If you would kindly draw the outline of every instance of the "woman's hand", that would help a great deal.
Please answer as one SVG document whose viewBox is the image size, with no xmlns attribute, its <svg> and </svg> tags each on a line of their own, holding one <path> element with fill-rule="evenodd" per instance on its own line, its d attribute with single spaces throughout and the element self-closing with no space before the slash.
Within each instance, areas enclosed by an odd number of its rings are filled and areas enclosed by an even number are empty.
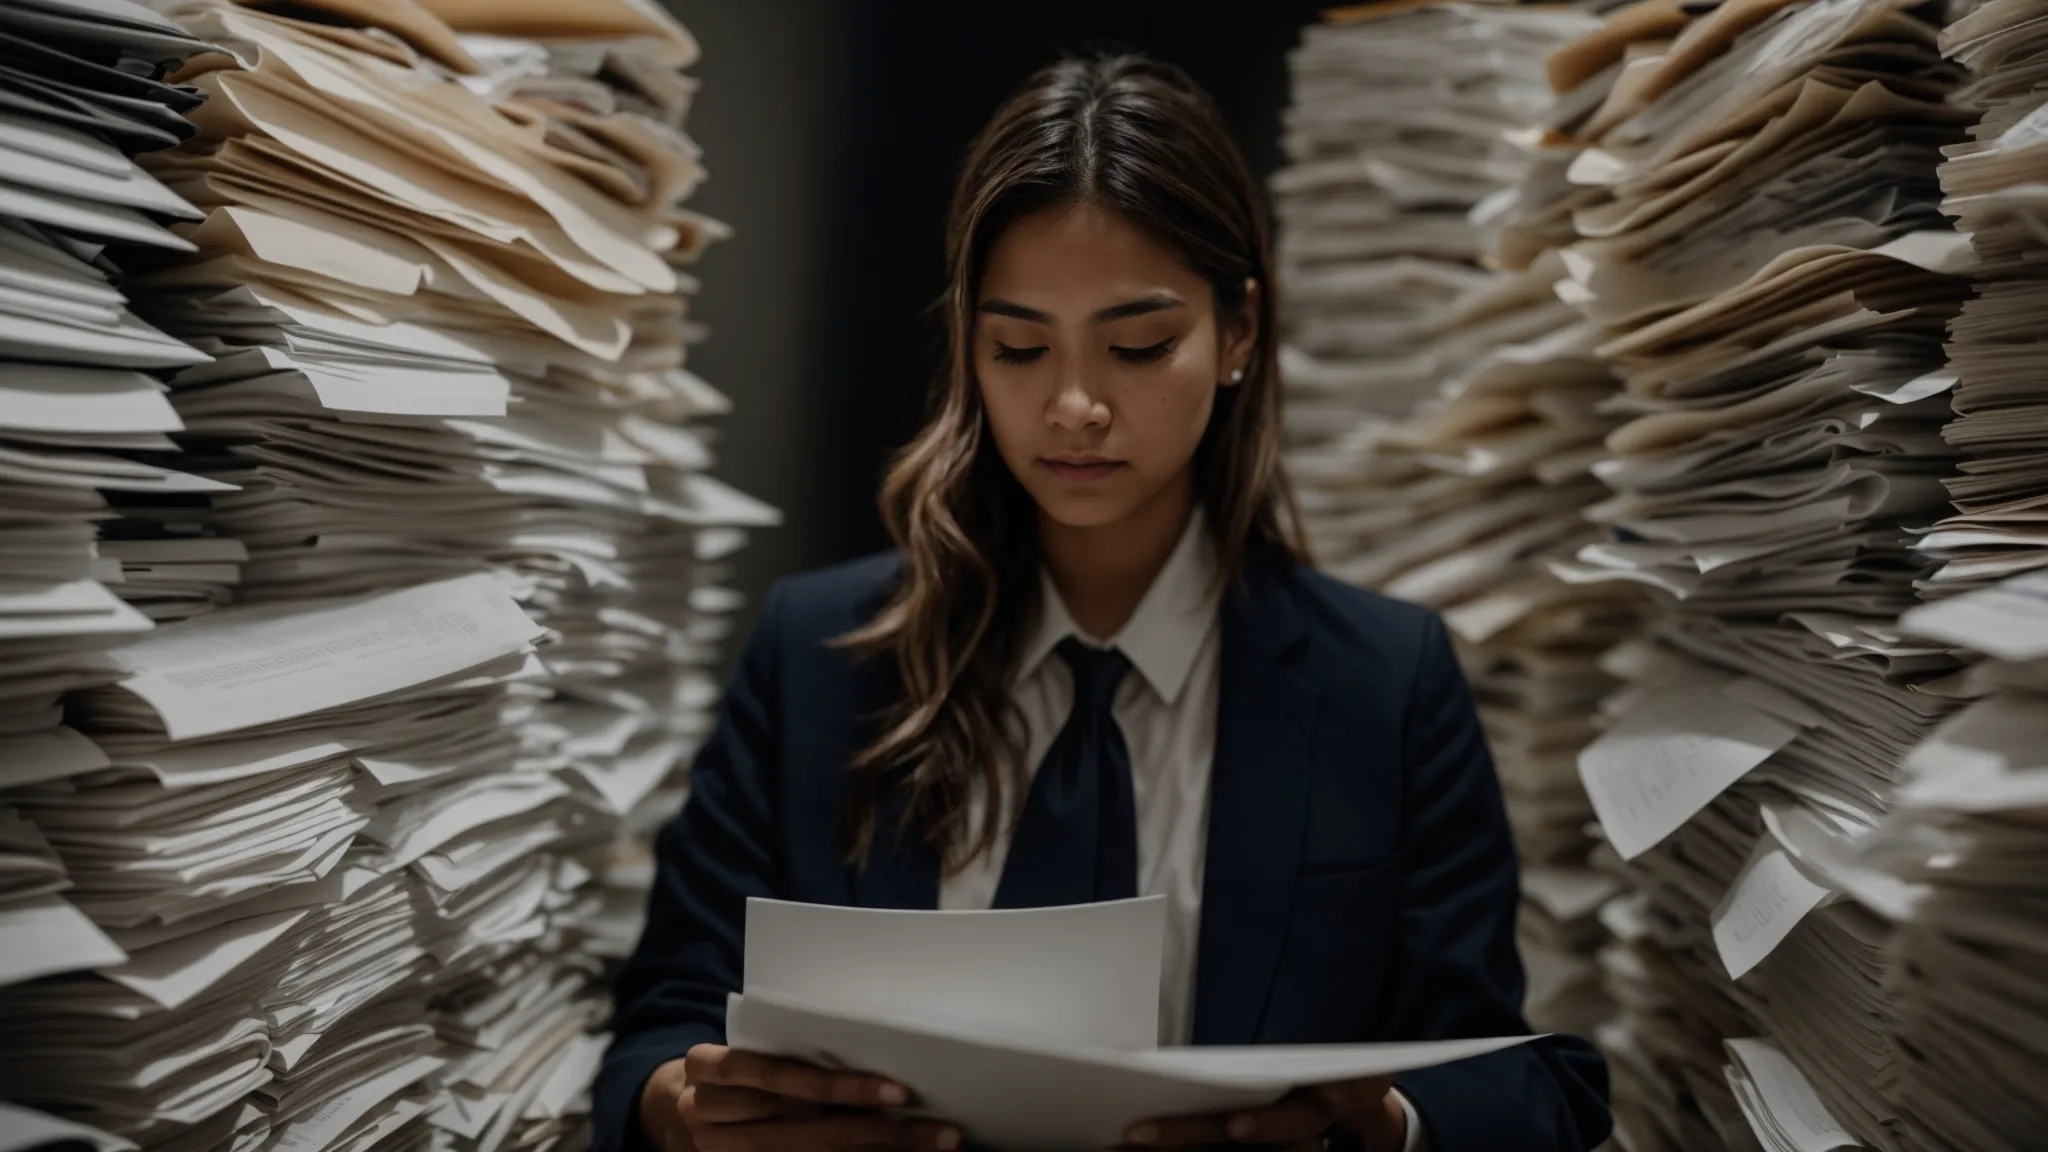
<svg viewBox="0 0 2048 1152">
<path fill-rule="evenodd" d="M 910 1096 L 902 1086 L 871 1075 L 825 1070 L 809 1064 L 703 1043 L 655 1070 L 640 1094 L 640 1119 L 644 1130 L 659 1152 L 755 1152 L 759 1150 L 846 1150 L 880 1148 L 911 1149 L 920 1152 L 952 1152 L 960 1146 L 960 1130 L 944 1123 L 891 1115 L 875 1109 L 904 1105 Z"/>
<path fill-rule="evenodd" d="M 1126 1135 L 1128 1145 L 1146 1148 L 1172 1148 L 1223 1143 L 1238 1143 L 1300 1148 L 1320 1148 L 1323 1135 L 1336 1125 L 1347 1125 L 1357 1133 L 1371 1152 L 1401 1152 L 1406 1136 L 1406 1114 L 1392 1091 L 1391 1077 L 1376 1077 L 1327 1084 L 1294 1092 L 1273 1105 L 1244 1111 L 1148 1120 L 1133 1126 Z"/>
</svg>

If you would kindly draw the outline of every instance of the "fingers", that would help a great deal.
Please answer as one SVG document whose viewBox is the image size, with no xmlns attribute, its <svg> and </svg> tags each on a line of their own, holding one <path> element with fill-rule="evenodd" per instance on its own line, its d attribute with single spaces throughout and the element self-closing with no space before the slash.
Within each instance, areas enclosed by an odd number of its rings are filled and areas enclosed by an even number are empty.
<svg viewBox="0 0 2048 1152">
<path fill-rule="evenodd" d="M 757 1089 L 771 1094 L 822 1104 L 893 1108 L 909 1102 L 908 1090 L 884 1078 L 863 1074 L 831 1071 L 800 1062 L 716 1045 L 700 1045 L 687 1056 L 691 1081 L 703 1085 L 720 1085 Z"/>
<path fill-rule="evenodd" d="M 1362 1079 L 1336 1082 L 1319 1086 L 1310 1090 L 1322 1099 L 1337 1113 L 1344 1116 L 1350 1116 L 1376 1107 L 1392 1088 L 1392 1077 L 1373 1077 Z"/>
<path fill-rule="evenodd" d="M 697 1132 L 697 1152 L 766 1152 L 797 1148 L 836 1152 L 848 1152 L 876 1148 L 902 1149 L 914 1152 L 956 1152 L 962 1139 L 958 1130 L 946 1124 L 882 1114 L 852 1114 L 801 1120 L 780 1120 L 757 1123 L 707 1126 Z"/>
<path fill-rule="evenodd" d="M 687 1147 L 688 1137 L 684 1128 L 687 1099 L 691 1090 L 683 1060 L 674 1060 L 658 1066 L 643 1087 L 638 1102 L 638 1116 L 641 1129 L 661 1152 L 674 1152 Z"/>
<path fill-rule="evenodd" d="M 1315 1092 L 1292 1096 L 1266 1108 L 1253 1110 L 1231 1116 L 1226 1126 L 1228 1136 L 1232 1141 L 1263 1144 L 1288 1144 L 1315 1139 L 1342 1115 Z"/>
<path fill-rule="evenodd" d="M 820 1115 L 822 1107 L 814 1103 L 782 1097 L 761 1089 L 719 1084 L 704 1084 L 694 1087 L 694 1114 L 700 1123 L 723 1124 L 745 1123 L 778 1118 L 805 1118 Z"/>
<path fill-rule="evenodd" d="M 1228 1130 L 1231 1113 L 1210 1114 L 1153 1119 L 1134 1125 L 1126 1134 L 1126 1140 L 1132 1145 L 1151 1147 L 1182 1147 L 1227 1142 L 1232 1139 Z"/>
<path fill-rule="evenodd" d="M 1227 1142 L 1267 1144 L 1292 1144 L 1315 1140 L 1334 1123 L 1358 1114 L 1383 1098 L 1391 1083 L 1386 1077 L 1327 1084 L 1295 1093 L 1272 1105 L 1238 1112 L 1155 1119 L 1135 1125 L 1125 1135 L 1130 1145 L 1168 1148 Z"/>
</svg>

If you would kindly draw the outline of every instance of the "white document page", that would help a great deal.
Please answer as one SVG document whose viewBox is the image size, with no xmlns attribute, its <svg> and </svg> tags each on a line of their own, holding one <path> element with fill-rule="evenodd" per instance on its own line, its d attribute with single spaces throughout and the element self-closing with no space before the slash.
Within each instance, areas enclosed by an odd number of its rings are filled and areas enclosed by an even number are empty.
<svg viewBox="0 0 2048 1152">
<path fill-rule="evenodd" d="M 99 1152 L 129 1152 L 137 1147 L 132 1141 L 81 1124 L 5 1102 L 0 1100 L 0 1152 L 26 1152 L 62 1141 L 78 1141 L 92 1146 Z"/>
<path fill-rule="evenodd" d="M 0 788 L 15 788 L 62 779 L 110 767 L 110 760 L 98 745 L 72 728 L 60 726 L 45 731 L 0 737 Z"/>
<path fill-rule="evenodd" d="M 173 740 L 185 740 L 280 721 L 416 686 L 518 652 L 543 633 L 493 576 L 478 574 L 309 609 L 295 605 L 222 610 L 158 632 L 115 653 L 132 674 L 120 685 L 155 708 Z"/>
<path fill-rule="evenodd" d="M 313 1112 L 284 1126 L 272 1146 L 275 1152 L 316 1152 L 329 1146 L 372 1109 L 409 1085 L 440 1069 L 447 1062 L 437 1057 L 421 1055 L 415 1057 L 324 1102 Z"/>
<path fill-rule="evenodd" d="M 157 945 L 134 954 L 125 965 L 102 970 L 103 976 L 144 996 L 167 1009 L 175 1009 L 211 989 L 251 959 L 274 945 L 303 920 L 306 913 L 302 910 L 255 916 Z"/>
<path fill-rule="evenodd" d="M 1586 791 L 1615 850 L 1626 860 L 1652 848 L 1748 772 L 1797 737 L 1799 728 L 1713 690 L 1652 695 L 1579 753 L 1579 769 Z"/>
<path fill-rule="evenodd" d="M 766 993 L 730 997 L 727 1022 L 729 1040 L 737 1047 L 884 1075 L 912 1091 L 919 1112 L 960 1124 L 968 1142 L 1012 1152 L 1054 1152 L 1118 1146 L 1130 1125 L 1147 1118 L 1237 1109 L 1272 1102 L 1296 1086 L 1413 1070 L 1510 1047 L 1529 1037 L 1415 1043 L 1125 1051 L 970 1035 L 963 1030 L 858 1017 Z"/>
<path fill-rule="evenodd" d="M 1766 833 L 1712 916 L 1712 935 L 1719 955 L 1731 979 L 1740 979 L 1772 952 L 1807 914 L 1831 896 L 1830 890 L 1808 879 L 1773 835 Z"/>
<path fill-rule="evenodd" d="M 1828 1111 L 1802 1070 L 1771 1041 L 1760 1038 L 1737 1038 L 1724 1041 L 1734 1063 L 1728 1067 L 1728 1078 L 1752 1126 L 1772 1150 L 1785 1149 L 1791 1152 L 1831 1152 L 1835 1149 L 1862 1147 Z"/>
<path fill-rule="evenodd" d="M 70 366 L 0 364 L 0 426 L 28 431 L 125 433 L 177 431 L 184 427 L 159 384 L 139 372 Z"/>
<path fill-rule="evenodd" d="M 2036 573 L 2014 577 L 1999 585 L 1924 604 L 1906 612 L 1899 622 L 1903 630 L 1985 653 L 2007 661 L 2022 662 L 2048 657 L 2048 573 Z"/>
<path fill-rule="evenodd" d="M 920 1020 L 976 1034 L 1000 1034 L 1091 1047 L 1140 1050 L 1156 1045 L 1165 919 L 1165 898 L 1154 896 L 1134 900 L 1041 909 L 959 912 L 876 910 L 750 899 L 747 904 L 745 994 L 772 994 L 865 1017 Z"/>
<path fill-rule="evenodd" d="M 129 956 L 80 910 L 61 897 L 52 896 L 9 907 L 0 907 L 0 986 L 65 972 L 123 964 Z M 0 1133 L 5 1131 L 5 1117 L 0 1115 Z M 0 1140 L 0 1150 L 10 1147 Z"/>
</svg>

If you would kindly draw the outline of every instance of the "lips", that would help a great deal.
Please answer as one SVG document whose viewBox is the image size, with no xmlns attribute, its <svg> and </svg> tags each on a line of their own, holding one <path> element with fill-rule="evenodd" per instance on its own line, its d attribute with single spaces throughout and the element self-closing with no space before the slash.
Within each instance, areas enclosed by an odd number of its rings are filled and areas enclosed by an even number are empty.
<svg viewBox="0 0 2048 1152">
<path fill-rule="evenodd" d="M 1126 466 L 1121 461 L 1084 457 L 1072 458 L 1041 458 L 1040 464 L 1055 476 L 1070 483 L 1087 483 L 1101 480 L 1110 476 Z"/>
</svg>

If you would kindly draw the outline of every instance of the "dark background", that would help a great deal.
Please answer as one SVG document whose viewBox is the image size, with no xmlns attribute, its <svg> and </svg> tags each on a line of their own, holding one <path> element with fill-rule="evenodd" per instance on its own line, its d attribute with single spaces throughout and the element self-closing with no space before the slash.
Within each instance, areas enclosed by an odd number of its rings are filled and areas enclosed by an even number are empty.
<svg viewBox="0 0 2048 1152">
<path fill-rule="evenodd" d="M 711 327 L 711 338 L 691 351 L 690 367 L 734 399 L 736 410 L 721 426 L 717 475 L 783 508 L 785 525 L 758 535 L 740 559 L 739 586 L 756 600 L 772 578 L 887 547 L 873 496 L 889 455 L 913 433 L 922 416 L 940 339 L 928 307 L 942 290 L 942 230 L 952 178 L 973 134 L 1029 73 L 1064 52 L 1110 47 L 1139 49 L 1182 65 L 1217 99 L 1261 180 L 1279 164 L 1278 133 L 1287 88 L 1286 54 L 1323 5 L 1293 0 L 1095 0 L 1010 5 L 913 0 L 667 0 L 704 48 L 690 130 L 712 175 L 690 205 L 735 227 L 736 236 L 705 255 L 693 314 Z"/>
</svg>

